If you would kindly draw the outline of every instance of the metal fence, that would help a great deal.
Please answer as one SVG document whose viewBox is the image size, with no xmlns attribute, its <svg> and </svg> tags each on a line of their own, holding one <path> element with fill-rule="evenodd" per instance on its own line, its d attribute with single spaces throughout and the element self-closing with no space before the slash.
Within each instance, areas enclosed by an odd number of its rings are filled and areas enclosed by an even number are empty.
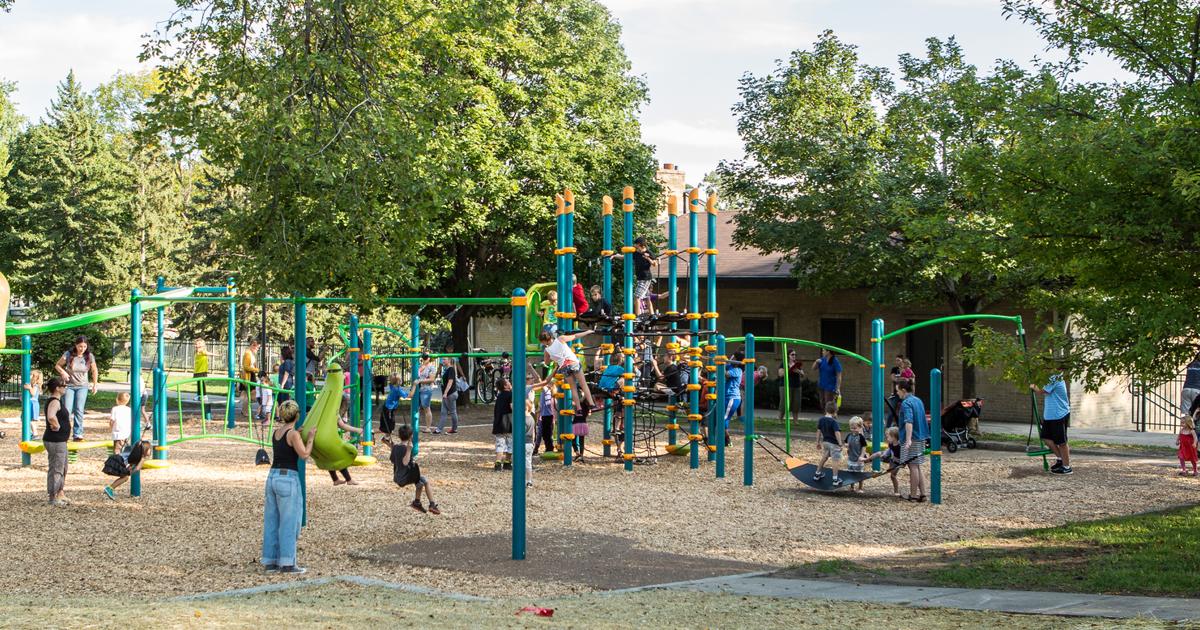
<svg viewBox="0 0 1200 630">
<path fill-rule="evenodd" d="M 20 378 L 20 374 L 15 374 L 7 380 L 0 383 L 0 401 L 21 400 L 22 385 Z"/>
<path fill-rule="evenodd" d="M 1182 389 L 1186 374 L 1186 369 L 1169 380 L 1155 385 L 1149 385 L 1132 379 L 1129 388 L 1132 398 L 1132 421 L 1136 431 L 1165 430 L 1178 431 L 1181 408 Z"/>
</svg>

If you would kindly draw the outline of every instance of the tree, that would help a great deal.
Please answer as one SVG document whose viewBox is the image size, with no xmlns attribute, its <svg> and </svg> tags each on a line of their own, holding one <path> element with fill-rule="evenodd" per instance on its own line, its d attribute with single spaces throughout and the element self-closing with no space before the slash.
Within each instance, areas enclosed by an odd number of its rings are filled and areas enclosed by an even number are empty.
<svg viewBox="0 0 1200 630">
<path fill-rule="evenodd" d="M 10 144 L 19 131 L 23 121 L 21 116 L 17 113 L 11 97 L 17 86 L 13 83 L 0 80 L 0 210 L 6 210 L 7 194 L 5 190 L 5 180 L 11 168 L 10 155 Z M 4 223 L 0 221 L 0 227 Z"/>
<path fill-rule="evenodd" d="M 1030 91 L 1026 97 L 1032 114 L 1013 118 L 1018 132 L 998 171 L 997 188 L 1015 230 L 1014 238 L 1025 244 L 1019 256 L 1043 269 L 1043 274 L 1067 280 L 1034 296 L 1041 306 L 1071 315 L 1075 322 L 1071 353 L 1078 375 L 1093 387 L 1112 377 L 1132 375 L 1151 382 L 1168 378 L 1195 355 L 1200 338 L 1200 306 L 1191 294 L 1200 279 L 1200 224 L 1195 183 L 1200 181 L 1200 87 L 1196 83 L 1200 52 L 1200 2 L 1168 0 L 1134 3 L 1069 0 L 1053 3 L 1007 0 L 1004 11 L 1035 26 L 1051 46 L 1067 51 L 1066 72 L 1081 66 L 1087 53 L 1105 54 L 1119 62 L 1135 78 L 1106 85 L 1077 84 L 1065 79 L 1058 93 Z"/>
<path fill-rule="evenodd" d="M 741 101 L 735 109 L 748 160 L 722 163 L 718 169 L 723 195 L 741 207 L 733 240 L 781 255 L 793 266 L 800 288 L 821 292 L 854 287 L 868 288 L 872 301 L 890 304 L 943 303 L 955 314 L 979 314 L 998 302 L 1019 299 L 1041 280 L 1029 267 L 1012 261 L 1004 235 L 1009 230 L 988 180 L 976 175 L 994 166 L 1008 136 L 1003 112 L 1026 75 L 1011 63 L 1000 62 L 991 75 L 981 77 L 965 60 L 956 40 L 928 39 L 925 57 L 901 55 L 899 88 L 885 69 L 860 65 L 854 49 L 826 31 L 809 51 L 796 51 L 771 74 L 760 77 L 748 75 L 741 80 Z M 963 359 L 962 397 L 975 396 L 975 367 Z M 957 327 L 963 347 L 971 347 L 970 322 Z"/>
<path fill-rule="evenodd" d="M 366 306 L 389 294 L 496 295 L 553 275 L 553 194 L 568 186 L 579 191 L 579 208 L 596 207 L 600 194 L 618 194 L 624 184 L 634 185 L 644 205 L 658 199 L 651 150 L 641 142 L 636 112 L 646 98 L 644 85 L 629 74 L 629 63 L 618 43 L 619 30 L 605 9 L 594 0 L 430 2 L 426 0 L 374 0 L 351 4 L 335 0 L 288 3 L 261 1 L 180 2 L 181 11 L 146 48 L 145 58 L 159 60 L 163 89 L 149 115 L 157 130 L 173 134 L 181 150 L 198 152 L 211 166 L 220 186 L 236 192 L 238 206 L 219 217 L 223 245 L 243 287 L 253 294 L 346 292 Z M 454 311 L 455 346 L 465 346 L 466 323 L 474 308 Z"/>
<path fill-rule="evenodd" d="M 59 86 L 57 99 L 52 103 L 45 120 L 23 131 L 13 143 L 12 170 L 7 181 L 10 208 L 2 238 L 5 251 L 13 253 L 0 262 L 13 283 L 15 293 L 35 299 L 41 317 L 61 316 L 112 304 L 115 300 L 127 296 L 130 285 L 128 236 L 131 218 L 123 200 L 128 191 L 128 173 L 114 155 L 100 125 L 94 105 L 82 91 L 72 71 Z"/>
</svg>

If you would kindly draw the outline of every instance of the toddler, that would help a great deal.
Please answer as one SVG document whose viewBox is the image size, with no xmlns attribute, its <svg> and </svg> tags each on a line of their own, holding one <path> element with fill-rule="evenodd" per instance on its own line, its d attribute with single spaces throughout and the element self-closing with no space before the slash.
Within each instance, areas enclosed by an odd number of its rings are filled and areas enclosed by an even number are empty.
<svg viewBox="0 0 1200 630">
<path fill-rule="evenodd" d="M 901 466 L 900 452 L 899 427 L 887 427 L 885 434 L 886 448 L 882 448 L 879 452 L 873 453 L 867 457 L 865 461 L 870 461 L 877 459 L 884 463 L 889 464 L 888 472 L 893 486 L 894 497 L 901 498 L 898 479 L 898 473 Z"/>
<path fill-rule="evenodd" d="M 545 299 L 541 301 L 538 308 L 541 313 L 543 325 L 542 329 L 543 333 L 548 333 L 553 337 L 557 335 L 557 303 L 558 295 L 556 291 L 552 290 L 546 293 Z"/>
<path fill-rule="evenodd" d="M 495 471 L 512 470 L 513 440 L 512 432 L 513 396 L 511 383 L 506 379 L 502 378 L 497 381 L 497 391 L 494 410 L 492 433 L 495 439 L 496 460 L 494 466 Z"/>
<path fill-rule="evenodd" d="M 1180 464 L 1180 475 L 1186 475 L 1185 463 L 1190 462 L 1192 467 L 1191 476 L 1197 476 L 1197 462 L 1198 458 L 1195 422 L 1194 417 L 1186 417 L 1181 420 L 1181 428 L 1177 436 L 1178 456 Z"/>
<path fill-rule="evenodd" d="M 539 420 L 538 433 L 547 453 L 555 451 L 554 436 L 555 428 L 556 402 L 553 396 L 553 388 L 552 379 L 547 379 L 546 384 L 541 388 L 540 400 L 537 411 L 537 416 Z M 533 454 L 537 455 L 539 444 L 539 438 L 535 437 Z"/>
<path fill-rule="evenodd" d="M 851 433 L 846 437 L 845 443 L 847 447 L 847 471 L 854 472 L 862 472 L 866 461 L 867 441 L 864 434 L 864 420 L 860 417 L 856 416 L 851 418 L 849 424 Z M 863 493 L 863 481 L 851 484 L 852 492 Z"/>
<path fill-rule="evenodd" d="M 401 442 L 391 448 L 390 459 L 393 465 L 393 480 L 400 487 L 415 485 L 415 499 L 409 506 L 418 512 L 439 515 L 440 511 L 432 496 L 428 479 L 422 475 L 419 466 L 412 456 L 412 428 L 408 425 L 401 425 L 397 430 L 397 437 Z M 422 504 L 421 498 L 422 489 L 429 501 L 428 511 Z"/>
<path fill-rule="evenodd" d="M 408 394 L 401 386 L 401 376 L 399 372 L 393 372 L 389 378 L 388 383 L 387 393 L 381 415 L 379 429 L 381 434 L 389 438 L 395 427 L 395 412 L 399 405 L 401 399 Z"/>
<path fill-rule="evenodd" d="M 23 386 L 28 392 L 34 408 L 36 409 L 40 408 L 39 403 L 39 399 L 42 392 L 43 380 L 43 374 L 41 370 L 35 369 L 30 372 L 29 382 Z"/>
<path fill-rule="evenodd" d="M 119 392 L 116 397 L 116 406 L 111 408 L 109 424 L 113 443 L 113 454 L 120 453 L 131 436 L 132 420 L 132 411 L 129 406 L 130 394 L 126 392 Z"/>
<path fill-rule="evenodd" d="M 262 425 L 266 425 L 271 417 L 273 410 L 275 399 L 275 392 L 270 389 L 272 385 L 271 376 L 264 372 L 260 377 L 260 382 L 262 386 L 255 389 L 255 395 L 257 402 L 257 410 L 255 416 L 256 420 Z"/>
<path fill-rule="evenodd" d="M 817 465 L 813 480 L 818 481 L 824 477 L 824 466 L 826 461 L 830 461 L 832 472 L 832 487 L 841 487 L 843 481 L 837 476 L 842 462 L 842 436 L 839 425 L 836 419 L 837 407 L 835 403 L 831 401 L 825 404 L 825 415 L 818 420 L 818 426 L 816 434 L 816 447 L 822 454 L 820 461 Z"/>
</svg>

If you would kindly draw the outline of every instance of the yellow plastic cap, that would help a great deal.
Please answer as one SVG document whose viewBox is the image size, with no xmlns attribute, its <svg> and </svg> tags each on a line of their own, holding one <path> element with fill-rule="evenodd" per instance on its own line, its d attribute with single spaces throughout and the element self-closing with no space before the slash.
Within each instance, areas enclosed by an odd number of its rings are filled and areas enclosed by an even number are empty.
<svg viewBox="0 0 1200 630">
<path fill-rule="evenodd" d="M 613 199 L 609 196 L 605 195 L 602 199 L 602 215 L 611 215 L 613 211 Z"/>
</svg>

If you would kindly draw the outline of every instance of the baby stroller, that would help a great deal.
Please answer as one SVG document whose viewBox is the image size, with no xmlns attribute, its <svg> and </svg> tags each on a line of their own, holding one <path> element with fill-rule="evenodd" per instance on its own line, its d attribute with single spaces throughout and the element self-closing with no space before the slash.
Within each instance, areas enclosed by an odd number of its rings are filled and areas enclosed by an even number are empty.
<svg viewBox="0 0 1200 630">
<path fill-rule="evenodd" d="M 964 399 L 951 404 L 942 410 L 942 435 L 944 446 L 948 452 L 953 453 L 963 446 L 973 449 L 977 446 L 976 439 L 970 436 L 970 428 L 978 425 L 978 419 L 981 415 L 983 399 L 979 398 Z"/>
</svg>

